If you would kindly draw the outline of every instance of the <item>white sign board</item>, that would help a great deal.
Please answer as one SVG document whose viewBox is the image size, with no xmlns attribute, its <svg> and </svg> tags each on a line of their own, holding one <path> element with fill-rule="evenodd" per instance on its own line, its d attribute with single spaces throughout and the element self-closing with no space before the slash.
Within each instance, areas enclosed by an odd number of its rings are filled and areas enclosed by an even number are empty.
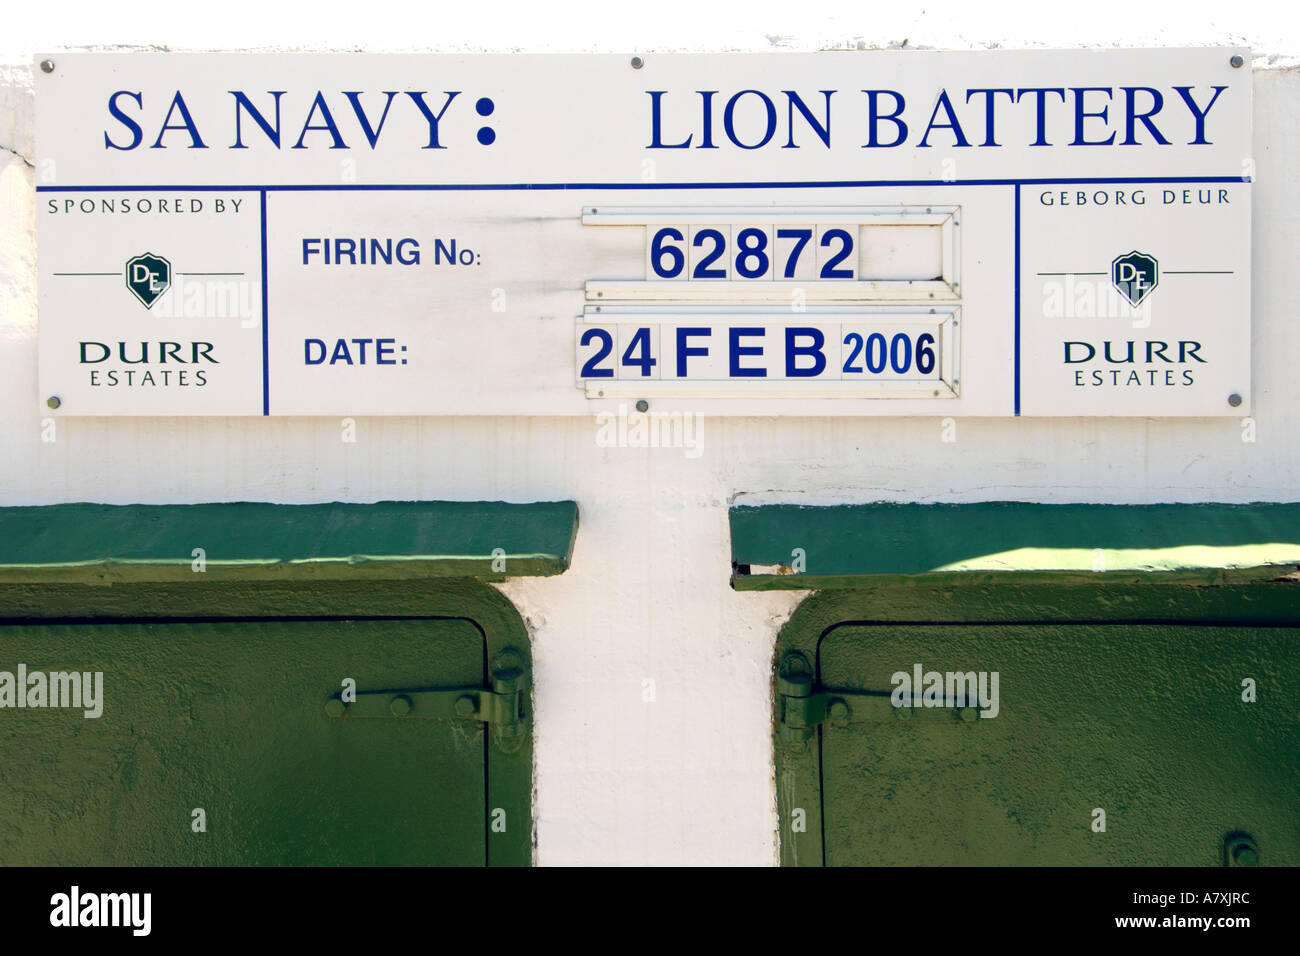
<svg viewBox="0 0 1300 956">
<path fill-rule="evenodd" d="M 68 415 L 574 415 L 613 410 L 643 398 L 656 409 L 750 415 L 1237 416 L 1250 411 L 1251 78 L 1246 50 L 875 52 L 769 55 L 525 56 L 68 54 L 37 58 L 37 114 L 41 399 Z"/>
</svg>

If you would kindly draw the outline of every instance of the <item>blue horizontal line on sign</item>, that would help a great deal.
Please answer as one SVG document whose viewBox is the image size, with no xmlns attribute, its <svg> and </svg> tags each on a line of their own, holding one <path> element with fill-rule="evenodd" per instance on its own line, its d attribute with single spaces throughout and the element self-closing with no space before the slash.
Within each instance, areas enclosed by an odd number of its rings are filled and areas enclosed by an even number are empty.
<svg viewBox="0 0 1300 956">
<path fill-rule="evenodd" d="M 1199 177 L 1144 177 L 1009 179 L 838 181 L 808 182 L 756 182 L 636 183 L 392 184 L 320 184 L 244 185 L 189 185 L 37 186 L 37 192 L 112 192 L 167 191 L 191 192 L 234 191 L 282 192 L 287 191 L 485 191 L 622 190 L 832 188 L 929 186 L 993 186 L 1176 183 L 1250 183 L 1251 177 L 1229 176 L 1203 176 Z"/>
</svg>

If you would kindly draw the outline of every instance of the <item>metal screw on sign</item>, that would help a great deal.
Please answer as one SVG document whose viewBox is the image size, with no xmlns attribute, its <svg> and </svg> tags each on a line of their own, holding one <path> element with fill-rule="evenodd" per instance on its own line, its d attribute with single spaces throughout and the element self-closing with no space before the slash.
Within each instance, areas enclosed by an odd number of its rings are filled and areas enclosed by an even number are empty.
<svg viewBox="0 0 1300 956">
<path fill-rule="evenodd" d="M 48 398 L 46 403 L 49 408 L 56 409 L 61 406 L 61 399 L 55 395 Z"/>
<path fill-rule="evenodd" d="M 1232 56 L 1230 59 L 1230 65 L 1234 68 L 1241 68 L 1244 64 L 1245 60 L 1241 55 L 1237 54 Z"/>
<path fill-rule="evenodd" d="M 45 73 L 52 73 L 55 68 L 55 63 L 51 60 L 47 59 L 40 62 L 40 69 Z"/>
<path fill-rule="evenodd" d="M 637 412 L 644 413 L 648 411 L 649 405 L 647 400 L 642 399 L 635 402 L 635 408 Z"/>
<path fill-rule="evenodd" d="M 631 57 L 630 65 L 635 69 L 641 69 L 644 65 L 644 59 L 638 56 Z"/>
<path fill-rule="evenodd" d="M 1239 407 L 1242 403 L 1242 399 L 1241 394 L 1233 393 L 1228 396 L 1228 404 L 1232 407 Z"/>
</svg>

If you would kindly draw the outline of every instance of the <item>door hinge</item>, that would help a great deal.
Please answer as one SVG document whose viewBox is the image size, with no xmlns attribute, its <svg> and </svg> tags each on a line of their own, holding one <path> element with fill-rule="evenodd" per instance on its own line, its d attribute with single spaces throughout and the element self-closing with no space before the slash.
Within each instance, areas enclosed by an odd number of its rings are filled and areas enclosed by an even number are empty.
<svg viewBox="0 0 1300 956">
<path fill-rule="evenodd" d="M 777 727 L 780 738 L 791 743 L 801 744 L 811 739 L 819 726 L 847 727 L 851 724 L 880 723 L 896 720 L 916 720 L 930 722 L 972 722 L 980 715 L 978 705 L 955 708 L 929 708 L 893 705 L 892 691 L 837 690 L 821 687 L 815 683 L 811 667 L 803 654 L 795 652 L 785 655 L 778 671 L 776 686 Z"/>
<path fill-rule="evenodd" d="M 521 656 L 508 649 L 500 654 L 492 666 L 491 687 L 470 687 L 411 689 L 357 690 L 351 700 L 345 700 L 342 692 L 333 695 L 325 702 L 326 713 L 332 718 L 363 719 L 439 719 L 475 721 L 489 725 L 497 738 L 519 737 L 526 733 L 527 717 L 525 710 L 527 683 Z"/>
</svg>

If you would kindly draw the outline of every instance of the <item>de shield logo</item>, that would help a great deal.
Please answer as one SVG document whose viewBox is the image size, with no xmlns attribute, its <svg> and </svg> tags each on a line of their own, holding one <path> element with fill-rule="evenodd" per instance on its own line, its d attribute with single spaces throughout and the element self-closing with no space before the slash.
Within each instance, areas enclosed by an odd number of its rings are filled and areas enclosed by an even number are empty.
<svg viewBox="0 0 1300 956">
<path fill-rule="evenodd" d="M 146 253 L 127 260 L 125 276 L 127 287 L 146 308 L 150 308 L 166 291 L 171 285 L 172 269 L 170 262 L 163 257 L 150 253 Z"/>
<path fill-rule="evenodd" d="M 1154 290 L 1158 282 L 1158 263 L 1154 257 L 1136 250 L 1113 259 L 1111 271 L 1112 283 L 1122 296 L 1135 308 Z"/>
</svg>

